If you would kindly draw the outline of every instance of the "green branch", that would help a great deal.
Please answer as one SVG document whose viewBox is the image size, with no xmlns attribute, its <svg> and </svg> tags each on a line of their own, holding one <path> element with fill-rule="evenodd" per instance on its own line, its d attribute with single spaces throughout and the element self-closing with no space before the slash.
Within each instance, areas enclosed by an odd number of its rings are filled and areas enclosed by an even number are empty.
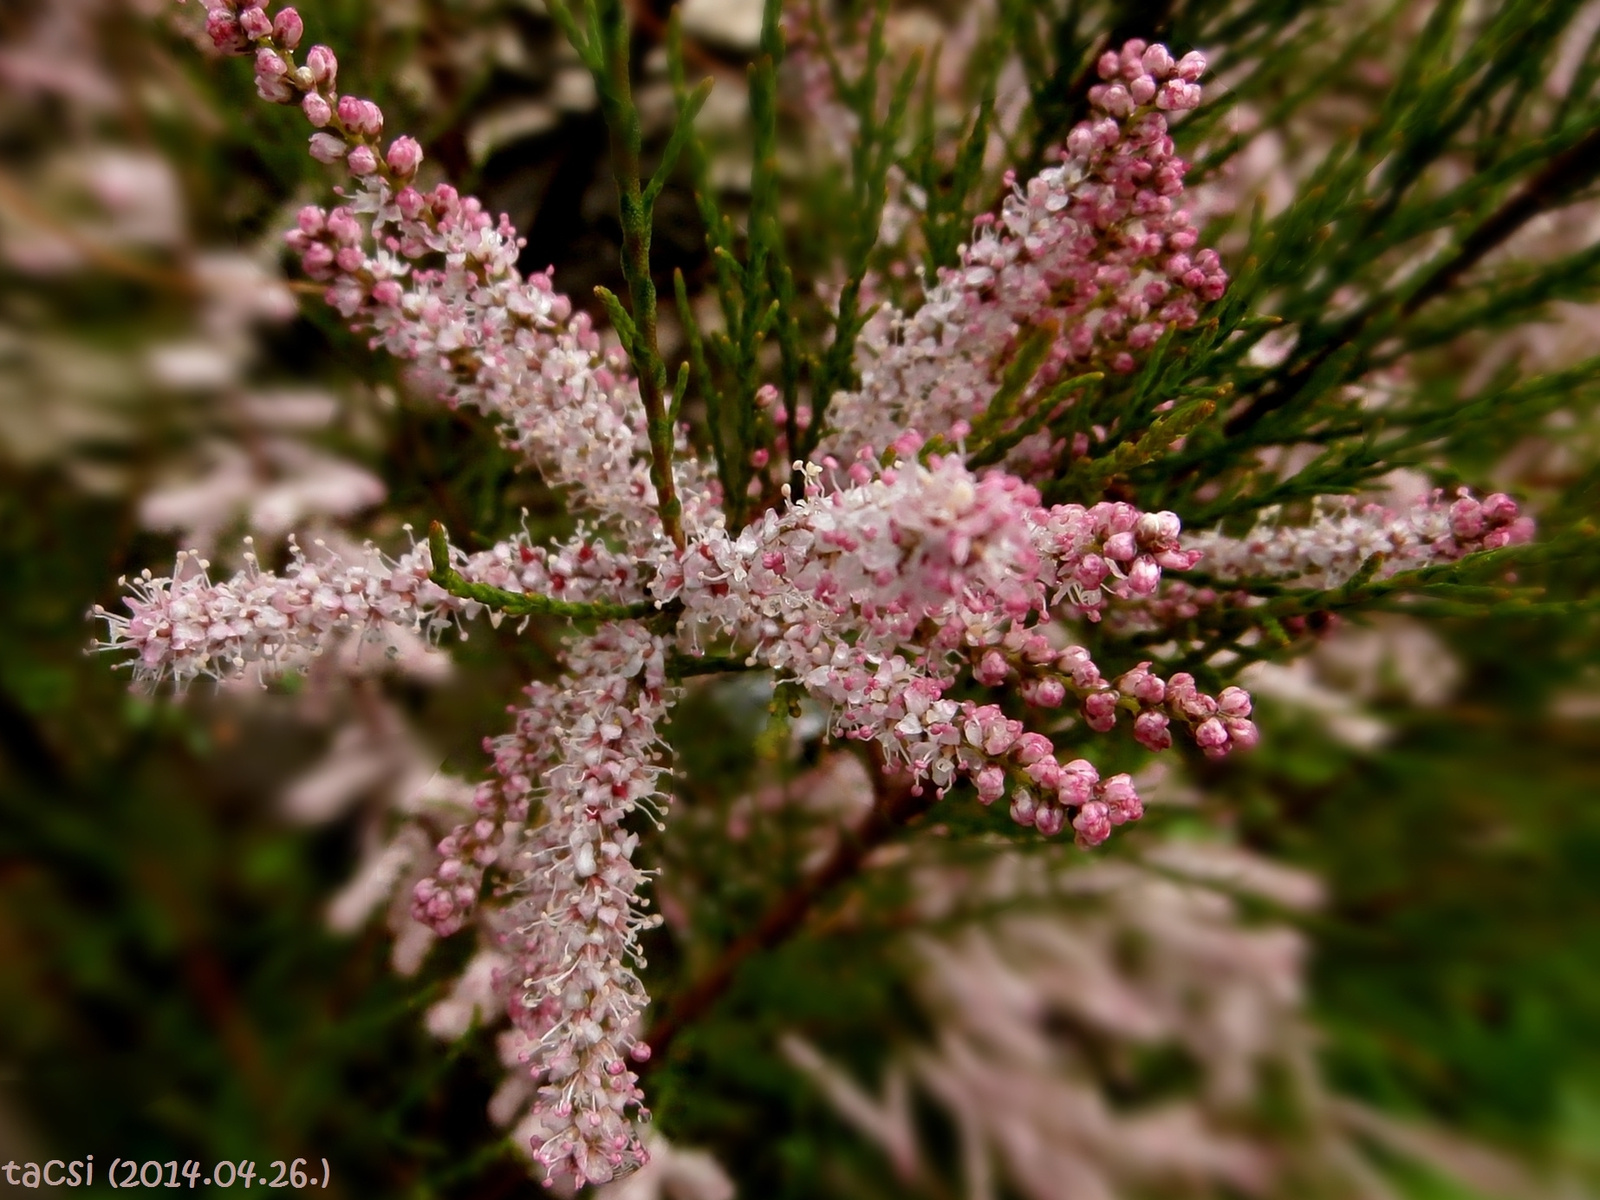
<svg viewBox="0 0 1600 1200">
<path fill-rule="evenodd" d="M 450 552 L 444 527 L 436 521 L 430 524 L 428 543 L 431 557 L 430 579 L 451 595 L 481 604 L 494 611 L 513 616 L 538 615 L 595 620 L 638 619 L 658 616 L 662 612 L 652 600 L 628 604 L 600 602 L 567 602 L 536 594 L 519 593 L 467 580 L 451 565 Z"/>
</svg>

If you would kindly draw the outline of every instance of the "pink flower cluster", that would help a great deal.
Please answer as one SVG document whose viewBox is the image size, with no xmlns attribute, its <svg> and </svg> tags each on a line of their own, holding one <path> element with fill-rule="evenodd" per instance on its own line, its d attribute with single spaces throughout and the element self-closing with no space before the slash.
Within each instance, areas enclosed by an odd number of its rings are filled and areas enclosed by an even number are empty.
<svg viewBox="0 0 1600 1200">
<path fill-rule="evenodd" d="M 926 467 L 914 462 L 880 469 L 866 456 L 851 467 L 849 486 L 823 489 L 821 467 L 808 468 L 809 493 L 782 512 L 769 511 L 734 537 L 719 528 L 698 541 L 651 586 L 659 601 L 682 603 L 685 635 L 727 638 L 755 664 L 797 681 L 830 706 L 835 733 L 877 743 L 887 757 L 943 793 L 960 777 L 971 778 L 985 804 L 1012 790 L 1014 817 L 1051 835 L 1071 819 L 1081 841 L 1092 845 L 1143 810 L 1125 775 L 1102 782 L 1088 762 L 1059 763 L 1049 738 L 1006 716 L 999 706 L 948 696 L 964 678 L 997 689 L 1022 678 L 1021 696 L 1033 709 L 1055 709 L 1071 695 L 1090 730 L 1112 729 L 1119 707 L 1135 714 L 1135 735 L 1152 749 L 1171 745 L 1168 723 L 1180 720 L 1210 754 L 1256 740 L 1247 698 L 1235 688 L 1216 700 L 1198 694 L 1186 675 L 1164 684 L 1144 668 L 1123 687 L 1106 682 L 1084 648 L 1051 643 L 1053 607 L 1066 595 L 1075 614 L 1097 616 L 1109 596 L 1147 596 L 1158 586 L 1162 567 L 1188 568 L 1196 558 L 1178 547 L 1179 522 L 1171 513 L 1143 514 L 1124 504 L 1041 506 L 1034 488 L 1000 471 L 977 477 L 955 456 L 933 457 Z"/>
<path fill-rule="evenodd" d="M 253 550 L 246 550 L 246 567 L 228 580 L 212 582 L 205 559 L 181 551 L 172 577 L 155 577 L 148 571 L 128 582 L 127 617 L 97 606 L 94 615 L 107 623 L 106 650 L 132 651 L 135 680 L 148 685 L 171 677 L 180 689 L 198 677 L 225 678 L 256 664 L 272 674 L 301 669 L 339 638 L 393 645 L 397 630 L 433 635 L 460 616 L 472 616 L 481 606 L 450 595 L 431 581 L 429 548 L 421 544 L 392 560 L 368 545 L 363 561 L 348 561 L 319 542 L 314 559 L 291 536 L 287 567 L 276 573 L 263 570 Z M 454 564 L 465 579 L 515 592 L 581 601 L 600 596 L 640 599 L 643 595 L 634 562 L 581 535 L 566 544 L 550 548 L 533 546 L 522 536 L 475 555 L 453 552 Z"/>
<path fill-rule="evenodd" d="M 456 828 L 440 845 L 441 863 L 413 889 L 415 913 L 443 936 L 457 931 L 478 902 L 484 869 L 499 859 L 503 842 L 521 837 L 517 855 L 528 871 L 509 903 L 488 922 L 497 946 L 493 985 L 517 1033 L 518 1057 L 540 1085 L 524 1128 L 537 1131 L 533 1154 L 552 1176 L 570 1171 L 577 1179 L 600 1184 L 648 1160 L 630 1124 L 643 1099 L 627 1060 L 649 1057 L 634 1035 L 637 1016 L 649 1000 L 632 968 L 643 963 L 637 936 L 659 920 L 642 914 L 644 873 L 631 863 L 639 838 L 623 824 L 639 808 L 656 818 L 665 810 L 657 729 L 669 706 L 662 642 L 634 623 L 618 622 L 567 646 L 568 674 L 556 685 L 537 683 L 527 688 L 527 704 L 512 708 L 514 732 L 488 742 L 497 776 L 477 789 L 475 821 Z"/>
<path fill-rule="evenodd" d="M 909 428 L 928 436 L 960 431 L 985 413 L 999 386 L 1002 367 L 1023 335 L 1048 323 L 1061 331 L 1022 404 L 1038 400 L 1049 384 L 1075 370 L 1099 366 L 1123 373 L 1171 327 L 1188 328 L 1196 322 L 1201 305 L 1221 297 L 1228 281 L 1214 250 L 1195 251 L 1198 236 L 1181 204 L 1185 164 L 1175 153 L 1164 113 L 1197 107 L 1205 59 L 1194 52 L 1175 62 L 1165 47 L 1134 40 L 1100 60 L 1099 71 L 1108 82 L 1091 90 L 1096 114 L 1071 130 L 1058 164 L 1021 185 L 1008 174 L 1013 192 L 998 215 L 983 217 L 955 267 L 943 270 L 914 314 L 883 305 L 860 337 L 855 351 L 861 389 L 834 397 L 830 414 L 834 429 L 823 450 L 845 458 L 861 446 L 886 447 Z"/>
<path fill-rule="evenodd" d="M 574 313 L 569 298 L 554 291 L 546 274 L 523 277 L 515 264 L 522 243 L 504 215 L 494 221 L 475 198 L 463 198 L 447 183 L 422 192 L 413 184 L 424 155 L 416 140 L 402 135 L 382 147 L 383 113 L 373 101 L 337 93 L 338 58 L 327 46 L 311 46 L 301 66 L 293 61 L 304 24 L 291 7 L 269 20 L 264 6 L 241 5 L 234 0 L 206 0 L 209 32 L 220 51 L 237 55 L 254 51 L 258 92 L 270 102 L 299 105 L 314 128 L 309 151 L 318 161 L 346 166 L 358 188 L 343 206 L 304 208 L 288 239 L 310 277 L 329 283 L 327 301 L 358 326 L 373 332 L 373 345 L 417 363 L 438 378 L 445 401 L 478 409 L 501 422 L 508 445 L 528 456 L 550 484 L 567 489 L 576 506 L 617 524 L 639 548 L 647 548 L 660 529 L 647 463 L 643 408 L 623 350 L 603 342 L 586 314 Z M 720 498 L 694 458 L 683 455 L 679 492 L 703 502 L 686 506 L 686 521 L 706 520 Z"/>
<path fill-rule="evenodd" d="M 367 562 L 347 563 L 336 556 L 312 561 L 291 536 L 287 569 L 276 574 L 261 570 L 253 550 L 247 550 L 245 569 L 226 582 L 212 583 L 206 560 L 180 551 L 172 578 L 154 577 L 148 570 L 126 584 L 128 617 L 97 607 L 94 614 L 108 625 L 103 649 L 135 651 L 132 666 L 137 680 L 151 684 L 171 676 L 181 691 L 193 678 L 234 676 L 256 663 L 271 673 L 300 668 L 338 636 L 381 640 L 386 626 L 422 631 L 460 611 L 461 603 L 431 582 L 425 548 L 414 549 L 393 562 L 372 550 Z"/>
<path fill-rule="evenodd" d="M 1533 519 L 1521 514 L 1517 502 L 1501 492 L 1479 499 L 1463 488 L 1452 499 L 1439 489 L 1402 512 L 1347 497 L 1317 500 L 1313 521 L 1305 525 L 1279 525 L 1276 511 L 1269 512 L 1248 534 L 1234 539 L 1218 531 L 1187 535 L 1184 546 L 1203 555 L 1206 572 L 1219 580 L 1245 580 L 1255 578 L 1292 578 L 1303 586 L 1329 588 L 1345 583 L 1374 555 L 1384 556 L 1377 577 L 1530 541 L 1534 531 Z"/>
<path fill-rule="evenodd" d="M 525 1065 L 540 1083 L 530 1116 L 541 1134 L 534 1155 L 552 1176 L 568 1171 L 579 1181 L 602 1183 L 648 1160 L 630 1122 L 643 1097 L 626 1060 L 648 1058 L 648 1048 L 636 1042 L 635 1021 L 649 1000 L 632 968 L 643 965 L 637 935 L 659 921 L 642 913 L 644 872 L 631 862 L 639 837 L 623 823 L 638 808 L 657 818 L 665 809 L 657 729 L 673 698 L 665 682 L 663 641 L 632 622 L 617 622 L 567 646 L 567 673 L 557 686 L 534 685 L 514 734 L 493 745 L 501 792 L 522 806 L 529 795 L 540 800 L 544 820 L 530 831 L 523 853 L 529 872 L 503 915 L 501 945 L 511 961 L 509 1016 L 524 1038 Z"/>
</svg>

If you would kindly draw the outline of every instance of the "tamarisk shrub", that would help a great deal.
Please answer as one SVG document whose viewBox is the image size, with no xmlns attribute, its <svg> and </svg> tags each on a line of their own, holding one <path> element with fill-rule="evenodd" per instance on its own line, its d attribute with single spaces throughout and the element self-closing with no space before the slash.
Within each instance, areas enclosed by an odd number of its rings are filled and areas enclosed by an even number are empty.
<svg viewBox="0 0 1600 1200">
<path fill-rule="evenodd" d="M 687 359 L 670 365 L 662 351 L 650 246 L 654 205 L 679 160 L 704 179 L 707 157 L 693 124 L 708 89 L 687 87 L 674 40 L 679 119 L 654 175 L 644 180 L 622 4 L 550 8 L 599 86 L 617 179 L 628 300 L 598 288 L 604 324 L 563 294 L 549 272 L 523 272 L 513 224 L 429 173 L 422 145 L 353 91 L 360 72 L 309 38 L 317 14 L 226 0 L 205 0 L 205 30 L 220 53 L 249 58 L 262 101 L 301 109 L 311 157 L 343 173 L 335 204 L 302 208 L 286 243 L 339 316 L 433 380 L 444 404 L 478 412 L 578 521 L 572 535 L 543 545 L 525 533 L 469 554 L 439 525 L 398 553 L 291 546 L 278 571 L 254 558 L 226 578 L 186 551 L 168 577 L 145 572 L 129 583 L 125 611 L 96 613 L 142 685 L 293 671 L 341 647 L 439 638 L 477 617 L 566 625 L 557 678 L 533 680 L 510 708 L 511 730 L 486 741 L 492 770 L 412 891 L 413 916 L 444 937 L 474 926 L 490 956 L 475 969 L 514 1029 L 507 1055 L 529 1084 L 520 1126 L 547 1178 L 602 1184 L 643 1165 L 641 1066 L 728 983 L 731 967 L 689 984 L 653 1028 L 645 1027 L 644 938 L 657 924 L 635 854 L 668 823 L 674 755 L 667 717 L 702 675 L 764 672 L 788 703 L 814 705 L 829 736 L 860 749 L 880 783 L 871 819 L 879 842 L 944 798 L 995 805 L 1035 836 L 1095 847 L 1145 811 L 1133 774 L 1108 766 L 1162 751 L 1220 758 L 1258 742 L 1250 695 L 1227 679 L 1238 645 L 1294 653 L 1293 639 L 1266 636 L 1323 606 L 1426 589 L 1441 572 L 1530 540 L 1532 525 L 1508 496 L 1433 498 L 1409 515 L 1323 504 L 1306 523 L 1187 535 L 1182 513 L 1140 503 L 1129 472 L 1182 453 L 1226 393 L 1211 380 L 1183 380 L 1171 347 L 1221 340 L 1229 276 L 1184 207 L 1186 169 L 1168 123 L 1200 105 L 1206 58 L 1135 39 L 1099 55 L 1085 115 L 1038 165 L 1005 172 L 1000 202 L 965 213 L 972 233 L 895 303 L 866 304 L 882 280 L 872 255 L 916 65 L 881 87 L 882 20 L 871 26 L 862 76 L 833 80 L 861 139 L 844 249 L 817 303 L 802 303 L 777 204 L 774 101 L 783 49 L 776 4 L 768 5 L 751 95 L 758 145 L 744 237 L 700 187 L 723 327 L 702 327 L 681 277 L 677 291 Z M 933 230 L 948 199 L 923 193 L 921 215 Z M 796 925 L 797 903 L 763 928 L 774 939 Z"/>
</svg>

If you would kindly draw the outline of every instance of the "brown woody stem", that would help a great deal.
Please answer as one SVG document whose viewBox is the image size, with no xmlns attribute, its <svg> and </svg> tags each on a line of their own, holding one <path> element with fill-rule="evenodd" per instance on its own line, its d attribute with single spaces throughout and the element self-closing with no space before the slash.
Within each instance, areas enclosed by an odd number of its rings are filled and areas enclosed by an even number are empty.
<svg viewBox="0 0 1600 1200">
<path fill-rule="evenodd" d="M 686 1027 L 705 1015 L 727 991 L 744 962 L 761 951 L 777 948 L 797 932 L 827 893 L 859 872 L 869 854 L 932 807 L 935 797 L 929 788 L 914 794 L 909 777 L 885 773 L 882 759 L 874 753 L 874 808 L 855 830 L 845 830 L 829 858 L 779 899 L 755 926 L 726 946 L 709 968 L 676 997 L 643 1038 L 653 1054 L 646 1066 L 661 1062 L 675 1037 Z"/>
</svg>

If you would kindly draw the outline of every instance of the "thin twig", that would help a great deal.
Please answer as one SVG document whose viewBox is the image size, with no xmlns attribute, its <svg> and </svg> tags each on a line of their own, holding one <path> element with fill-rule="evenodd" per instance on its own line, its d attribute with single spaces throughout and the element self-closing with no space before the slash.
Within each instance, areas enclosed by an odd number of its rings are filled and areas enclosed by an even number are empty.
<svg viewBox="0 0 1600 1200">
<path fill-rule="evenodd" d="M 929 788 L 913 791 L 912 780 L 901 774 L 886 774 L 881 758 L 877 754 L 872 769 L 875 804 L 866 819 L 854 830 L 845 830 L 829 858 L 779 899 L 755 926 L 729 944 L 703 974 L 686 987 L 649 1029 L 644 1040 L 653 1053 L 649 1063 L 660 1063 L 676 1035 L 708 1012 L 728 989 L 744 962 L 760 952 L 776 948 L 796 933 L 828 892 L 858 873 L 869 854 L 930 808 L 936 799 Z"/>
</svg>

